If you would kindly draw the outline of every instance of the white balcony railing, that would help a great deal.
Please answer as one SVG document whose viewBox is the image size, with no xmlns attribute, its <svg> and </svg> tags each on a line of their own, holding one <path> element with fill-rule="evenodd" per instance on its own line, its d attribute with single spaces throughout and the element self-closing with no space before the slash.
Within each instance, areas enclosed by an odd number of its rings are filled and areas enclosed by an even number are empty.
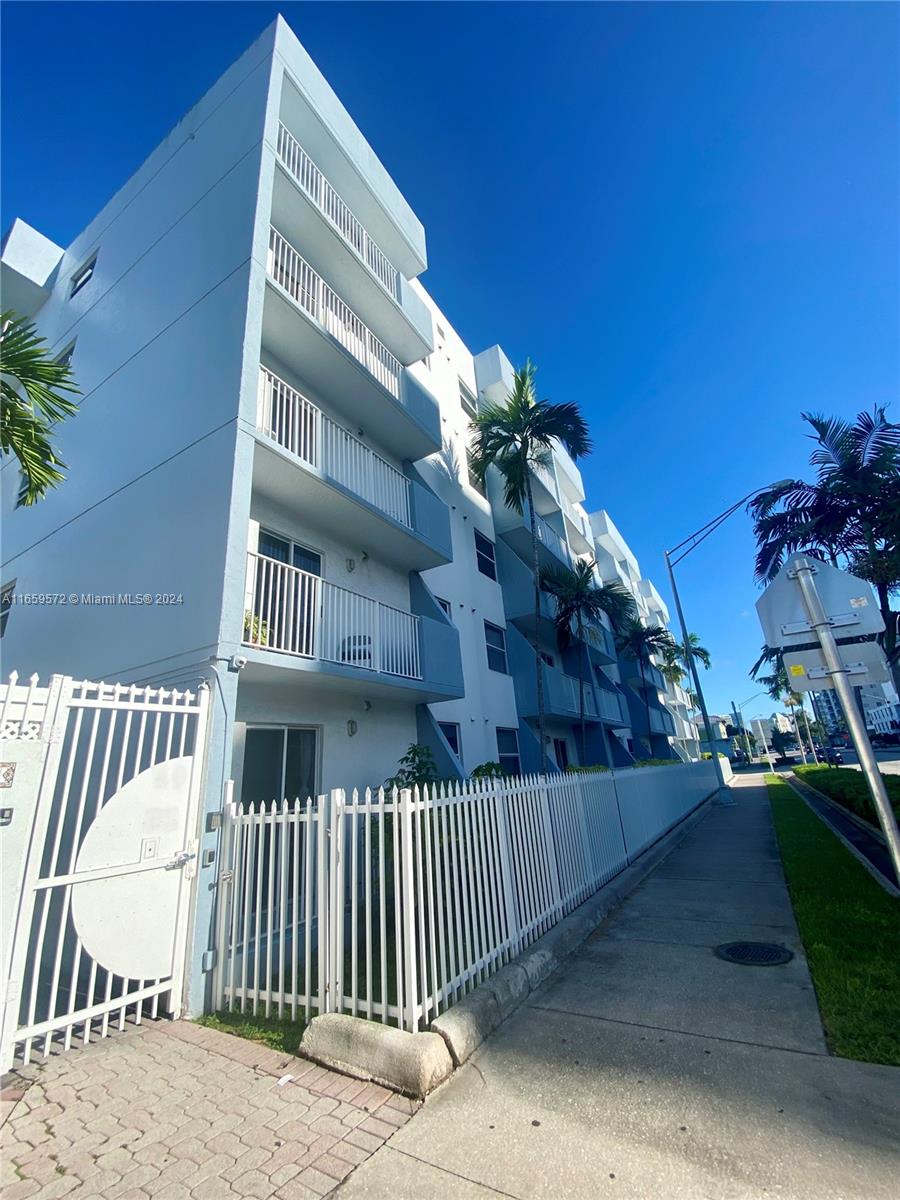
<svg viewBox="0 0 900 1200">
<path fill-rule="evenodd" d="M 278 231 L 271 226 L 267 268 L 270 277 L 289 293 L 292 299 L 361 363 L 386 390 L 399 399 L 400 395 L 401 364 L 344 301 L 336 294 Z"/>
<path fill-rule="evenodd" d="M 598 689 L 600 716 L 608 720 L 615 721 L 621 721 L 623 716 L 621 700 L 618 695 L 605 689 Z"/>
<path fill-rule="evenodd" d="M 580 685 L 578 679 L 560 671 L 560 678 L 562 682 L 563 696 L 566 710 L 576 714 L 580 713 Z M 584 711 L 587 716 L 597 716 L 596 705 L 592 685 L 585 680 L 584 693 Z"/>
<path fill-rule="evenodd" d="M 540 514 L 535 513 L 535 528 L 538 539 L 566 565 L 571 565 L 571 555 L 567 543 Z"/>
<path fill-rule="evenodd" d="M 265 367 L 260 367 L 257 428 L 311 467 L 321 471 L 352 492 L 405 526 L 411 528 L 410 480 L 343 427 L 330 419 L 319 408 Z"/>
<path fill-rule="evenodd" d="M 280 160 L 297 183 L 332 226 L 363 261 L 370 271 L 393 298 L 399 299 L 399 274 L 379 247 L 370 237 L 359 221 L 312 160 L 284 125 L 279 124 L 277 149 Z"/>
<path fill-rule="evenodd" d="M 290 565 L 250 551 L 248 555 L 247 597 L 243 641 L 246 645 L 412 679 L 422 679 L 419 640 L 419 617 L 373 600 Z"/>
</svg>

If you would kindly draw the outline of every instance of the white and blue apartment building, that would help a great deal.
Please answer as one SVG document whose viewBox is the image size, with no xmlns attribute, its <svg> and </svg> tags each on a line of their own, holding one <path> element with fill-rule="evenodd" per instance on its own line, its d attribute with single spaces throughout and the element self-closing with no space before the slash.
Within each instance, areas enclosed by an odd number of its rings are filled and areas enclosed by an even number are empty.
<svg viewBox="0 0 900 1200">
<path fill-rule="evenodd" d="M 529 517 L 505 508 L 497 480 L 478 488 L 468 470 L 469 422 L 484 399 L 504 399 L 513 371 L 499 345 L 473 355 L 418 280 L 428 265 L 423 226 L 290 28 L 279 18 L 215 84 L 68 248 L 61 248 L 20 220 L 12 224 L 2 250 L 3 305 L 33 318 L 56 355 L 70 358 L 81 393 L 79 414 L 54 431 L 69 478 L 35 507 L 19 507 L 20 475 L 13 460 L 2 463 L 3 670 L 185 687 L 206 679 L 213 690 L 209 806 L 230 777 L 243 802 L 380 784 L 412 742 L 430 746 L 442 776 L 462 776 L 491 759 L 511 773 L 539 770 L 534 643 L 544 671 L 547 749 L 551 764 L 627 765 L 635 757 L 696 755 L 697 737 L 686 695 L 658 672 L 618 658 L 608 626 L 561 654 L 553 632 L 553 601 L 545 595 L 535 628 Z M 581 474 L 561 447 L 533 483 L 542 562 L 553 565 L 594 557 L 599 579 L 624 582 L 648 623 L 668 623 L 666 607 L 605 511 L 588 514 Z M 41 595 L 75 596 L 78 603 L 17 603 Z M 586 745 L 580 745 L 580 680 L 585 685 Z"/>
</svg>

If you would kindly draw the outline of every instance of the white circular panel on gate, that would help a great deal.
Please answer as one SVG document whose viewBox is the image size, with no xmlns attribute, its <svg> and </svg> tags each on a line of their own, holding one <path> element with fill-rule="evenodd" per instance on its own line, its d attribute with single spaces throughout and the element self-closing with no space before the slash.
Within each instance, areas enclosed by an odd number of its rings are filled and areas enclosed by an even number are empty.
<svg viewBox="0 0 900 1200">
<path fill-rule="evenodd" d="M 163 869 L 185 848 L 187 807 L 193 758 L 183 757 L 156 764 L 139 774 L 111 797 L 89 828 L 78 854 L 75 873 L 133 866 L 135 871 L 72 885 L 72 918 L 85 950 L 100 965 L 118 976 L 140 980 L 164 978 L 171 974 L 183 868 Z M 145 869 L 156 861 L 158 869 Z"/>
</svg>

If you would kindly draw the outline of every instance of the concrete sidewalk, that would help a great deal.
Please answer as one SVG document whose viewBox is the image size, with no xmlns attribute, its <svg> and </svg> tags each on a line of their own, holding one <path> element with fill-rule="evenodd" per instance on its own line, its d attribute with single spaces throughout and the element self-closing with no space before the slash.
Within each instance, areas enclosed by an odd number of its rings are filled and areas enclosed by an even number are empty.
<svg viewBox="0 0 900 1200">
<path fill-rule="evenodd" d="M 392 1139 L 340 1186 L 341 1200 L 369 1197 L 417 1198 L 559 1197 L 692 1198 L 808 1197 L 817 1200 L 871 1200 L 896 1195 L 900 1168 L 900 1069 L 834 1059 L 827 1054 L 816 1002 L 785 886 L 762 776 L 743 776 L 736 783 L 737 808 L 714 808 L 604 926 L 552 977 Z M 788 966 L 758 969 L 727 964 L 711 953 L 717 943 L 739 939 L 781 941 L 797 954 Z"/>
</svg>

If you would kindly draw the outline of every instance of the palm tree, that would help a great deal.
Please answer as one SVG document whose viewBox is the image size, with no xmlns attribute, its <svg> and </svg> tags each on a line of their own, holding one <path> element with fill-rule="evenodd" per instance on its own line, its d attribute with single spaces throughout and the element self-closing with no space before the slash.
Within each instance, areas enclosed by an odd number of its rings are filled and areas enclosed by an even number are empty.
<svg viewBox="0 0 900 1200">
<path fill-rule="evenodd" d="M 672 646 L 663 653 L 663 665 L 661 669 L 663 675 L 670 682 L 678 684 L 688 672 L 688 660 L 685 648 L 680 642 L 673 642 Z M 709 651 L 700 644 L 699 636 L 695 633 L 689 633 L 688 638 L 692 657 L 698 660 L 707 670 L 711 669 L 711 656 Z"/>
<path fill-rule="evenodd" d="M 654 653 L 664 657 L 668 649 L 675 648 L 675 643 L 669 631 L 659 626 L 645 626 L 636 617 L 627 622 L 616 638 L 616 643 L 621 653 L 636 660 L 643 678 L 645 665 L 650 665 L 650 656 Z M 652 745 L 650 741 L 650 709 L 649 698 L 646 687 L 643 688 L 646 711 L 648 750 L 652 756 Z"/>
<path fill-rule="evenodd" d="M 617 582 L 596 584 L 596 563 L 592 560 L 579 559 L 573 569 L 564 567 L 543 569 L 540 576 L 541 588 L 556 598 L 556 611 L 554 621 L 557 643 L 561 651 L 567 649 L 575 640 L 597 644 L 601 639 L 597 626 L 602 624 L 601 615 L 605 613 L 609 619 L 615 635 L 636 613 L 636 604 L 630 592 Z M 583 675 L 579 673 L 579 710 L 582 756 L 585 757 L 586 737 L 584 682 Z"/>
<path fill-rule="evenodd" d="M 538 649 L 537 636 L 540 608 L 540 581 L 539 548 L 532 491 L 532 472 L 540 468 L 549 469 L 554 444 L 560 442 L 575 460 L 589 453 L 591 446 L 588 428 L 576 404 L 571 402 L 556 404 L 536 398 L 535 368 L 530 360 L 514 373 L 513 387 L 505 403 L 485 405 L 471 423 L 473 438 L 471 469 L 476 480 L 484 486 L 489 467 L 496 467 L 502 475 L 506 505 L 522 515 L 527 507 L 531 535 L 534 590 L 534 635 L 532 641 L 534 651 L 537 689 L 538 725 L 542 772 L 546 773 L 548 764 L 544 736 L 544 699 L 542 661 Z"/>
<path fill-rule="evenodd" d="M 887 421 L 885 407 L 876 406 L 871 413 L 861 412 L 854 423 L 808 413 L 801 414 L 813 431 L 810 436 L 816 444 L 809 463 L 817 469 L 816 483 L 788 479 L 760 494 L 748 506 L 754 520 L 757 543 L 756 575 L 761 580 L 772 580 L 789 554 L 799 551 L 824 559 L 865 578 L 875 587 L 886 628 L 881 640 L 893 670 L 895 686 L 900 687 L 900 614 L 890 608 L 890 595 L 900 589 L 900 424 Z"/>
<path fill-rule="evenodd" d="M 0 452 L 13 454 L 18 460 L 24 478 L 20 503 L 31 505 L 44 496 L 47 490 L 63 481 L 65 464 L 57 455 L 50 440 L 51 425 L 77 412 L 77 404 L 60 392 L 78 393 L 68 363 L 55 362 L 48 352 L 46 341 L 38 335 L 33 323 L 9 310 L 0 315 L 0 432 Z"/>
</svg>

